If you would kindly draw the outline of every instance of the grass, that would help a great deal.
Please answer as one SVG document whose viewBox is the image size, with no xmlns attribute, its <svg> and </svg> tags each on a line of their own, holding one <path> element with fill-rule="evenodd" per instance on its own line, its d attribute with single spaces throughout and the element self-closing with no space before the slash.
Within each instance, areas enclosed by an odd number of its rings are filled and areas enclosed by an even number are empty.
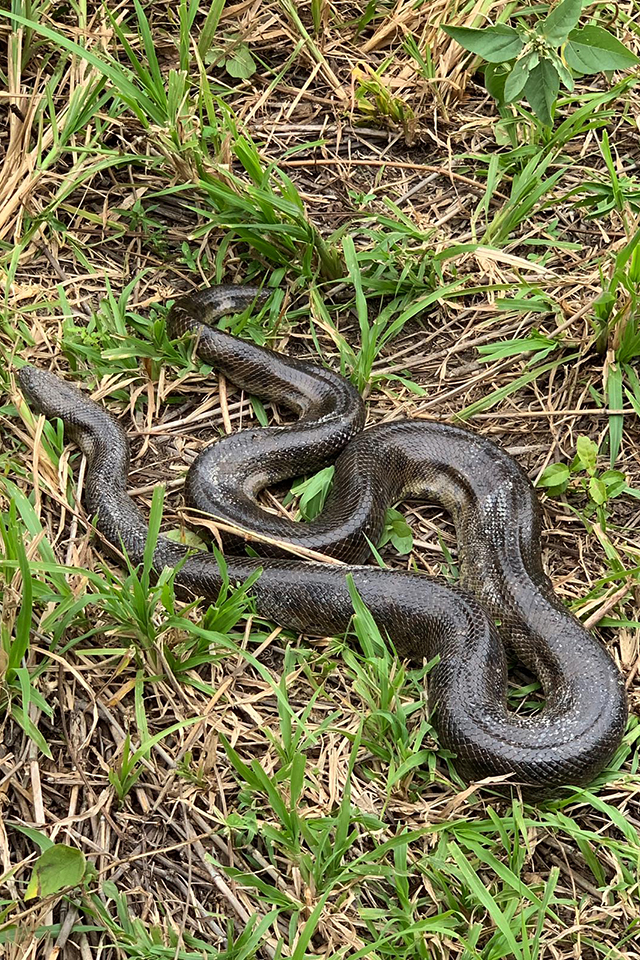
<svg viewBox="0 0 640 960">
<path fill-rule="evenodd" d="M 0 507 L 2 784 L 4 794 L 0 942 L 7 957 L 195 958 L 454 958 L 460 960 L 636 957 L 639 922 L 640 726 L 633 712 L 622 747 L 594 784 L 535 807 L 459 780 L 431 725 L 423 696 L 430 664 L 401 664 L 355 596 L 355 637 L 308 642 L 260 620 L 245 590 L 226 589 L 209 609 L 176 600 L 171 574 L 153 586 L 148 571 L 109 560 L 81 505 L 83 462 L 56 424 L 39 422 L 19 399 L 13 373 L 25 361 L 64 371 L 120 416 L 133 442 L 131 489 L 152 520 L 182 537 L 180 490 L 187 463 L 218 431 L 278 417 L 256 399 L 217 389 L 210 370 L 166 334 L 166 311 L 177 292 L 219 280 L 265 284 L 272 293 L 264 308 L 230 320 L 233 332 L 342 371 L 367 396 L 370 421 L 406 416 L 459 420 L 503 443 L 539 483 L 545 506 L 544 561 L 562 599 L 607 643 L 626 674 L 632 707 L 638 703 L 640 280 L 637 153 L 638 73 L 583 79 L 559 103 L 554 129 L 541 128 L 525 106 L 498 112 L 466 54 L 437 27 L 442 22 L 471 26 L 527 15 L 517 4 L 454 2 L 212 4 L 4 2 L 0 12 L 0 270 L 2 274 Z M 391 516 L 376 555 L 381 562 L 455 580 L 459 571 L 450 519 L 433 508 L 413 504 Z M 611 10 L 584 8 L 639 53 L 639 0 L 626 0 Z M 293 485 L 286 509 L 314 515 L 330 481 L 327 474 Z M 538 687 L 515 671 L 510 692 L 514 707 L 529 709 Z"/>
</svg>

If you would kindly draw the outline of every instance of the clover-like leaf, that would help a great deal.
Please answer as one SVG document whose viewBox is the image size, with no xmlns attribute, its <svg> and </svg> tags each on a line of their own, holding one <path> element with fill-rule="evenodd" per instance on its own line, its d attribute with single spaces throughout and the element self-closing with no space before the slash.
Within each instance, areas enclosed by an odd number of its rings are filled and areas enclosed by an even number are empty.
<svg viewBox="0 0 640 960">
<path fill-rule="evenodd" d="M 257 71 L 256 63 L 249 49 L 246 44 L 242 43 L 236 47 L 231 57 L 225 59 L 225 69 L 232 77 L 242 79 L 248 79 Z"/>
</svg>

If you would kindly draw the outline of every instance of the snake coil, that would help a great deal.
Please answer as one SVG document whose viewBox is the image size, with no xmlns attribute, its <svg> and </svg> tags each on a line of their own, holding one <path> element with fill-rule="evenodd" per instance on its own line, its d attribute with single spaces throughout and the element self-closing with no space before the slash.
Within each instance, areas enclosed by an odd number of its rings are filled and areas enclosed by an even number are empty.
<svg viewBox="0 0 640 960">
<path fill-rule="evenodd" d="M 603 768 L 622 739 L 627 713 L 623 680 L 607 651 L 563 606 L 542 568 L 540 553 L 541 519 L 535 492 L 522 468 L 495 443 L 454 425 L 422 421 L 391 421 L 363 431 L 364 407 L 358 394 L 340 375 L 237 339 L 212 326 L 218 318 L 247 307 L 261 292 L 249 287 L 213 287 L 175 301 L 168 318 L 173 337 L 194 333 L 199 357 L 247 391 L 288 407 L 300 416 L 292 426 L 246 430 L 218 441 L 198 456 L 186 477 L 187 502 L 225 522 L 342 559 L 348 566 L 308 563 L 286 556 L 251 559 L 240 556 L 227 558 L 229 578 L 240 583 L 260 568 L 262 572 L 252 589 L 259 614 L 289 629 L 327 636 L 346 631 L 354 613 L 346 576 L 350 572 L 359 595 L 404 657 L 439 659 L 429 675 L 429 698 L 442 745 L 455 753 L 457 770 L 468 779 L 507 775 L 534 795 L 549 795 L 565 784 L 586 784 Z M 126 492 L 129 458 L 128 440 L 119 423 L 76 389 L 47 371 L 25 365 L 18 374 L 22 391 L 45 417 L 59 417 L 88 460 L 83 502 L 107 540 L 118 547 L 123 545 L 134 564 L 142 560 L 147 533 L 147 522 Z M 381 531 L 387 506 L 407 496 L 430 499 L 445 507 L 454 518 L 462 570 L 460 587 L 444 586 L 419 574 L 360 565 Z M 334 484 L 322 515 L 314 521 L 301 525 L 262 510 L 256 497 L 267 485 L 314 470 L 337 455 Z M 192 594 L 215 600 L 222 581 L 214 557 L 160 537 L 153 560 L 157 570 L 182 563 L 176 580 Z M 546 704 L 537 714 L 523 718 L 507 708 L 506 646 L 541 680 Z"/>
</svg>

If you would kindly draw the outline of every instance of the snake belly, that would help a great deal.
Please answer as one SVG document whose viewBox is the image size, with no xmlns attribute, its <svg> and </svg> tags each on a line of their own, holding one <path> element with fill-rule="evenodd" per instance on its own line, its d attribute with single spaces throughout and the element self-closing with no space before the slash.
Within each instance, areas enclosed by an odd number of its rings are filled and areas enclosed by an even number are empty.
<svg viewBox="0 0 640 960">
<path fill-rule="evenodd" d="M 211 325 L 222 315 L 240 310 L 261 294 L 250 287 L 213 287 L 175 301 L 168 318 L 171 335 L 197 334 L 197 353 L 243 389 L 294 410 L 300 418 L 290 426 L 246 430 L 216 442 L 195 460 L 188 473 L 184 492 L 189 504 L 241 528 L 328 554 L 348 562 L 340 566 L 305 562 L 288 556 L 226 557 L 229 578 L 238 584 L 260 569 L 252 591 L 259 614 L 287 628 L 316 635 L 344 634 L 354 615 L 347 574 L 381 628 L 389 634 L 400 656 L 439 659 L 429 675 L 429 700 L 441 744 L 456 754 L 455 766 L 466 780 L 505 775 L 533 797 L 551 795 L 567 784 L 584 785 L 603 769 L 619 744 L 626 725 L 627 709 L 623 678 L 606 650 L 561 603 L 542 567 L 540 551 L 541 517 L 535 492 L 520 465 L 496 444 L 465 429 L 442 423 L 409 420 L 380 424 L 362 432 L 364 409 L 358 393 L 339 375 L 237 339 Z M 143 561 L 148 523 L 126 491 L 129 462 L 128 440 L 119 422 L 78 390 L 47 371 L 25 365 L 18 373 L 21 389 L 35 408 L 50 418 L 59 417 L 88 460 L 82 501 L 101 532 L 116 548 L 125 548 L 133 564 Z M 417 573 L 376 568 L 360 564 L 382 529 L 387 506 L 407 496 L 435 501 L 453 514 L 462 569 L 459 587 L 446 586 Z M 258 493 L 268 485 L 320 466 L 338 454 L 333 487 L 321 517 L 304 525 L 271 515 L 259 506 Z M 175 583 L 193 595 L 215 600 L 223 580 L 214 558 L 160 536 L 153 559 L 156 570 L 180 564 Z M 507 708 L 507 648 L 540 678 L 546 704 L 532 716 L 520 716 Z"/>
</svg>

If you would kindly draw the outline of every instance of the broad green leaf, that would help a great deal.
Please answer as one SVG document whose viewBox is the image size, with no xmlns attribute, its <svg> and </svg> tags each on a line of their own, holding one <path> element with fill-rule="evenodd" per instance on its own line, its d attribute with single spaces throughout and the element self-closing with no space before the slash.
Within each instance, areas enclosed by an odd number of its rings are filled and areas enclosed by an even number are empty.
<svg viewBox="0 0 640 960">
<path fill-rule="evenodd" d="M 191 530 L 184 528 L 174 528 L 163 532 L 163 536 L 174 542 L 180 543 L 198 550 L 207 550 L 206 542 Z"/>
<path fill-rule="evenodd" d="M 571 71 L 565 64 L 561 57 L 554 51 L 550 50 L 547 51 L 547 55 L 554 67 L 562 83 L 566 89 L 572 92 L 575 86 L 575 83 L 573 75 Z"/>
<path fill-rule="evenodd" d="M 555 45 L 561 45 L 566 41 L 570 33 L 578 24 L 582 10 L 582 0 L 562 0 L 539 26 L 539 32 Z"/>
<path fill-rule="evenodd" d="M 256 72 L 256 63 L 249 49 L 246 45 L 242 44 L 234 53 L 232 57 L 226 60 L 225 65 L 226 70 L 233 78 L 248 79 Z"/>
<path fill-rule="evenodd" d="M 500 106 L 504 104 L 504 92 L 506 80 L 509 74 L 499 65 L 487 63 L 484 71 L 485 85 L 488 92 L 497 102 Z"/>
<path fill-rule="evenodd" d="M 518 56 L 524 45 L 523 41 L 515 29 L 504 24 L 499 24 L 494 26 L 478 29 L 465 27 L 443 26 L 442 29 L 453 39 L 470 52 L 477 54 L 490 63 L 501 63 L 509 61 Z"/>
<path fill-rule="evenodd" d="M 384 546 L 387 542 L 391 542 L 400 555 L 404 555 L 411 552 L 413 545 L 413 536 L 411 528 L 402 514 L 396 510 L 391 508 L 387 510 L 385 522 L 385 528 L 381 539 L 378 545 L 380 547 Z"/>
<path fill-rule="evenodd" d="M 607 499 L 607 490 L 606 486 L 600 478 L 595 477 L 591 477 L 589 484 L 589 494 L 594 503 L 601 505 L 605 503 Z"/>
<path fill-rule="evenodd" d="M 532 70 L 539 63 L 539 56 L 534 50 L 532 52 L 519 58 L 515 63 L 510 73 L 506 79 L 504 87 L 504 99 L 506 103 L 510 103 L 518 99 L 522 93 Z"/>
<path fill-rule="evenodd" d="M 524 93 L 534 112 L 541 122 L 547 126 L 551 126 L 553 122 L 552 109 L 556 101 L 559 89 L 559 77 L 552 63 L 544 57 L 537 66 L 532 70 L 525 86 Z"/>
<path fill-rule="evenodd" d="M 583 469 L 590 475 L 594 473 L 596 468 L 598 451 L 598 446 L 588 437 L 583 435 L 578 437 L 576 448 L 577 457 Z"/>
<path fill-rule="evenodd" d="M 627 481 L 626 477 L 621 471 L 615 470 L 609 470 L 602 474 L 600 478 L 605 485 L 607 490 L 607 498 L 611 499 L 619 495 L 627 489 Z"/>
<path fill-rule="evenodd" d="M 45 850 L 35 862 L 32 875 L 25 894 L 25 900 L 48 897 L 67 887 L 73 887 L 80 883 L 85 873 L 86 867 L 85 857 L 79 849 L 62 844 L 56 844 Z"/>
<path fill-rule="evenodd" d="M 594 74 L 602 71 L 627 69 L 640 62 L 637 56 L 603 28 L 591 24 L 579 30 L 574 30 L 569 36 L 569 40 L 564 49 L 564 59 L 570 68 L 581 74 Z"/>
<path fill-rule="evenodd" d="M 569 479 L 570 473 L 568 465 L 560 463 L 554 463 L 546 467 L 541 476 L 537 485 L 543 488 L 560 488 L 566 485 Z"/>
</svg>

